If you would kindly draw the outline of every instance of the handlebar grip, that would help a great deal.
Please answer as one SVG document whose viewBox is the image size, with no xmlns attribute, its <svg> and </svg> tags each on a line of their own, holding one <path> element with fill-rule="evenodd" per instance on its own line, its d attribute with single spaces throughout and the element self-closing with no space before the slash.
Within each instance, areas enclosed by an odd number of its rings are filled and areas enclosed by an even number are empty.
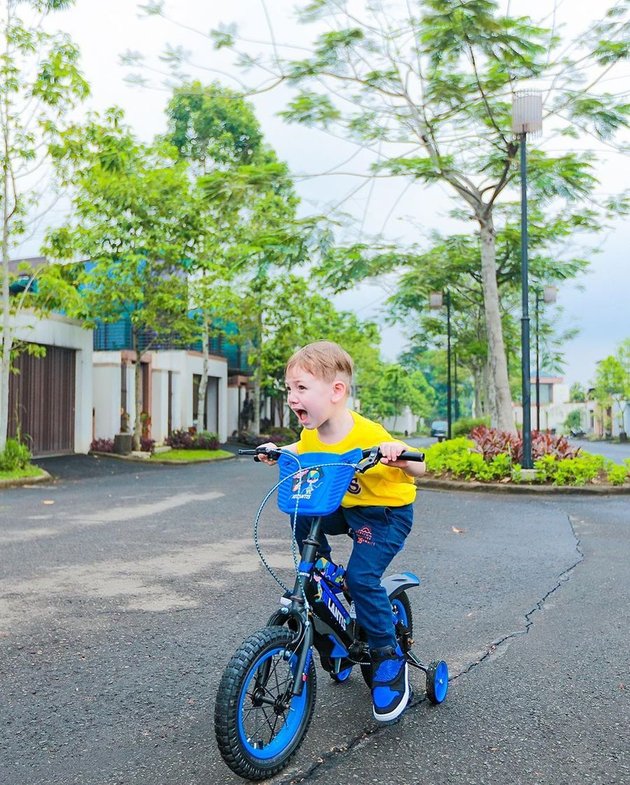
<svg viewBox="0 0 630 785">
<path fill-rule="evenodd" d="M 281 454 L 281 450 L 277 450 L 262 448 L 259 447 L 254 449 L 244 449 L 238 448 L 238 455 L 246 455 L 253 456 L 255 462 L 260 462 L 259 454 L 264 454 L 273 460 L 278 460 Z"/>
<path fill-rule="evenodd" d="M 421 452 L 404 451 L 399 457 L 399 460 L 406 460 L 414 462 L 423 462 L 425 459 L 425 454 Z"/>
<path fill-rule="evenodd" d="M 414 462 L 423 462 L 425 459 L 425 453 L 406 450 L 401 453 L 399 457 L 400 460 L 408 460 Z M 362 450 L 363 458 L 371 457 L 375 463 L 379 461 L 381 457 L 381 453 L 379 447 L 375 447 Z"/>
</svg>

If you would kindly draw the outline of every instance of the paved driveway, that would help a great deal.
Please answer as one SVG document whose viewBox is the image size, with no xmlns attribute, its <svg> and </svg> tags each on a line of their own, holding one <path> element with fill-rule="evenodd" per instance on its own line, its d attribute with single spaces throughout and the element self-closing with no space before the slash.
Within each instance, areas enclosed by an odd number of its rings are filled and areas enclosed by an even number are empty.
<svg viewBox="0 0 630 785">
<path fill-rule="evenodd" d="M 0 785 L 200 785 L 238 782 L 218 756 L 212 730 L 214 696 L 223 666 L 240 641 L 265 621 L 280 591 L 259 564 L 252 542 L 251 521 L 258 501 L 274 479 L 273 471 L 244 459 L 200 466 L 157 467 L 95 458 L 85 479 L 78 468 L 53 484 L 0 491 L 0 761 Z M 416 525 L 393 569 L 412 568 L 423 577 L 423 586 L 411 595 L 417 648 L 423 659 L 446 658 L 454 679 L 445 705 L 434 709 L 422 698 L 423 680 L 413 673 L 417 702 L 398 725 L 383 729 L 372 721 L 368 693 L 358 673 L 343 685 L 334 685 L 320 670 L 316 715 L 304 745 L 292 765 L 276 782 L 379 782 L 385 785 L 511 783 L 558 785 L 630 785 L 628 673 L 630 502 L 626 497 L 504 497 L 423 491 L 416 505 Z M 272 565 L 288 582 L 291 573 L 285 521 L 271 508 L 262 520 L 262 545 Z M 336 550 L 343 562 L 349 543 L 343 537 Z"/>
</svg>

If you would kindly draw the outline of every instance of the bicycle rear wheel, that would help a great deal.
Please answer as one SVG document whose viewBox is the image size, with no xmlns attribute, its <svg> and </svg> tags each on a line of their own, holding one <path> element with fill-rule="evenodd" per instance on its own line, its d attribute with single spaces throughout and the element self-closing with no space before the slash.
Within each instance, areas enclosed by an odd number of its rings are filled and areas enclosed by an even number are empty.
<svg viewBox="0 0 630 785">
<path fill-rule="evenodd" d="M 290 696 L 298 658 L 295 647 L 297 638 L 289 629 L 281 627 L 267 627 L 253 634 L 242 643 L 225 668 L 218 690 L 215 707 L 215 732 L 220 752 L 227 765 L 239 776 L 252 780 L 264 779 L 277 773 L 286 766 L 301 744 L 310 724 L 314 709 L 316 693 L 316 678 L 314 664 L 311 659 L 301 696 Z"/>
<path fill-rule="evenodd" d="M 400 636 L 404 630 L 411 636 L 413 633 L 413 620 L 411 606 L 408 596 L 404 590 L 391 601 L 393 620 L 398 642 L 401 643 Z M 361 664 L 361 670 L 365 683 L 371 688 L 372 681 L 371 668 L 371 664 Z"/>
</svg>

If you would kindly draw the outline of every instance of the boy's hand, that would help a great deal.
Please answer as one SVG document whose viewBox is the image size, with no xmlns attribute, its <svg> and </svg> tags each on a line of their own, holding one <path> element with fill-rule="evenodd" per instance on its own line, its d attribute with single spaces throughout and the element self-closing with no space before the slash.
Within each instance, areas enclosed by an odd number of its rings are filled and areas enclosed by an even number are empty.
<svg viewBox="0 0 630 785">
<path fill-rule="evenodd" d="M 260 461 L 268 465 L 274 465 L 278 462 L 270 457 L 262 451 L 258 453 L 258 457 Z M 257 449 L 268 449 L 277 450 L 278 448 L 276 444 L 272 442 L 268 442 L 261 445 L 259 445 Z"/>
<path fill-rule="evenodd" d="M 394 468 L 398 468 L 413 476 L 419 476 L 425 473 L 426 467 L 424 462 L 420 462 L 403 460 L 398 460 L 399 455 L 408 449 L 405 445 L 399 442 L 385 442 L 378 445 L 382 454 L 381 463 Z"/>
</svg>

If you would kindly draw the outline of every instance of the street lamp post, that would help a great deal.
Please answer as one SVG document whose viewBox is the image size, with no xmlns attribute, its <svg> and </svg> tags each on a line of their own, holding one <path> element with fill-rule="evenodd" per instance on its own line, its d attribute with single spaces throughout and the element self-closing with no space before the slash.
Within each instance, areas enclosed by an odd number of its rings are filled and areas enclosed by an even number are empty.
<svg viewBox="0 0 630 785">
<path fill-rule="evenodd" d="M 448 290 L 444 293 L 438 292 L 431 293 L 429 299 L 429 304 L 430 308 L 435 309 L 440 308 L 446 305 L 447 313 L 447 438 L 452 439 L 452 392 L 451 369 L 451 302 L 450 293 Z"/>
<path fill-rule="evenodd" d="M 533 468 L 531 444 L 531 399 L 530 356 L 530 326 L 528 296 L 528 257 L 527 170 L 526 142 L 527 134 L 537 133 L 542 130 L 542 97 L 539 92 L 521 91 L 514 94 L 512 113 L 512 130 L 519 137 L 521 188 L 521 283 L 522 305 L 521 354 L 523 425 L 523 451 L 522 466 L 524 470 Z"/>
<path fill-rule="evenodd" d="M 536 430 L 540 432 L 540 328 L 539 324 L 540 302 L 548 303 L 552 303 L 556 302 L 557 290 L 556 286 L 546 286 L 542 291 L 537 286 L 535 290 L 535 311 L 536 333 Z"/>
</svg>

